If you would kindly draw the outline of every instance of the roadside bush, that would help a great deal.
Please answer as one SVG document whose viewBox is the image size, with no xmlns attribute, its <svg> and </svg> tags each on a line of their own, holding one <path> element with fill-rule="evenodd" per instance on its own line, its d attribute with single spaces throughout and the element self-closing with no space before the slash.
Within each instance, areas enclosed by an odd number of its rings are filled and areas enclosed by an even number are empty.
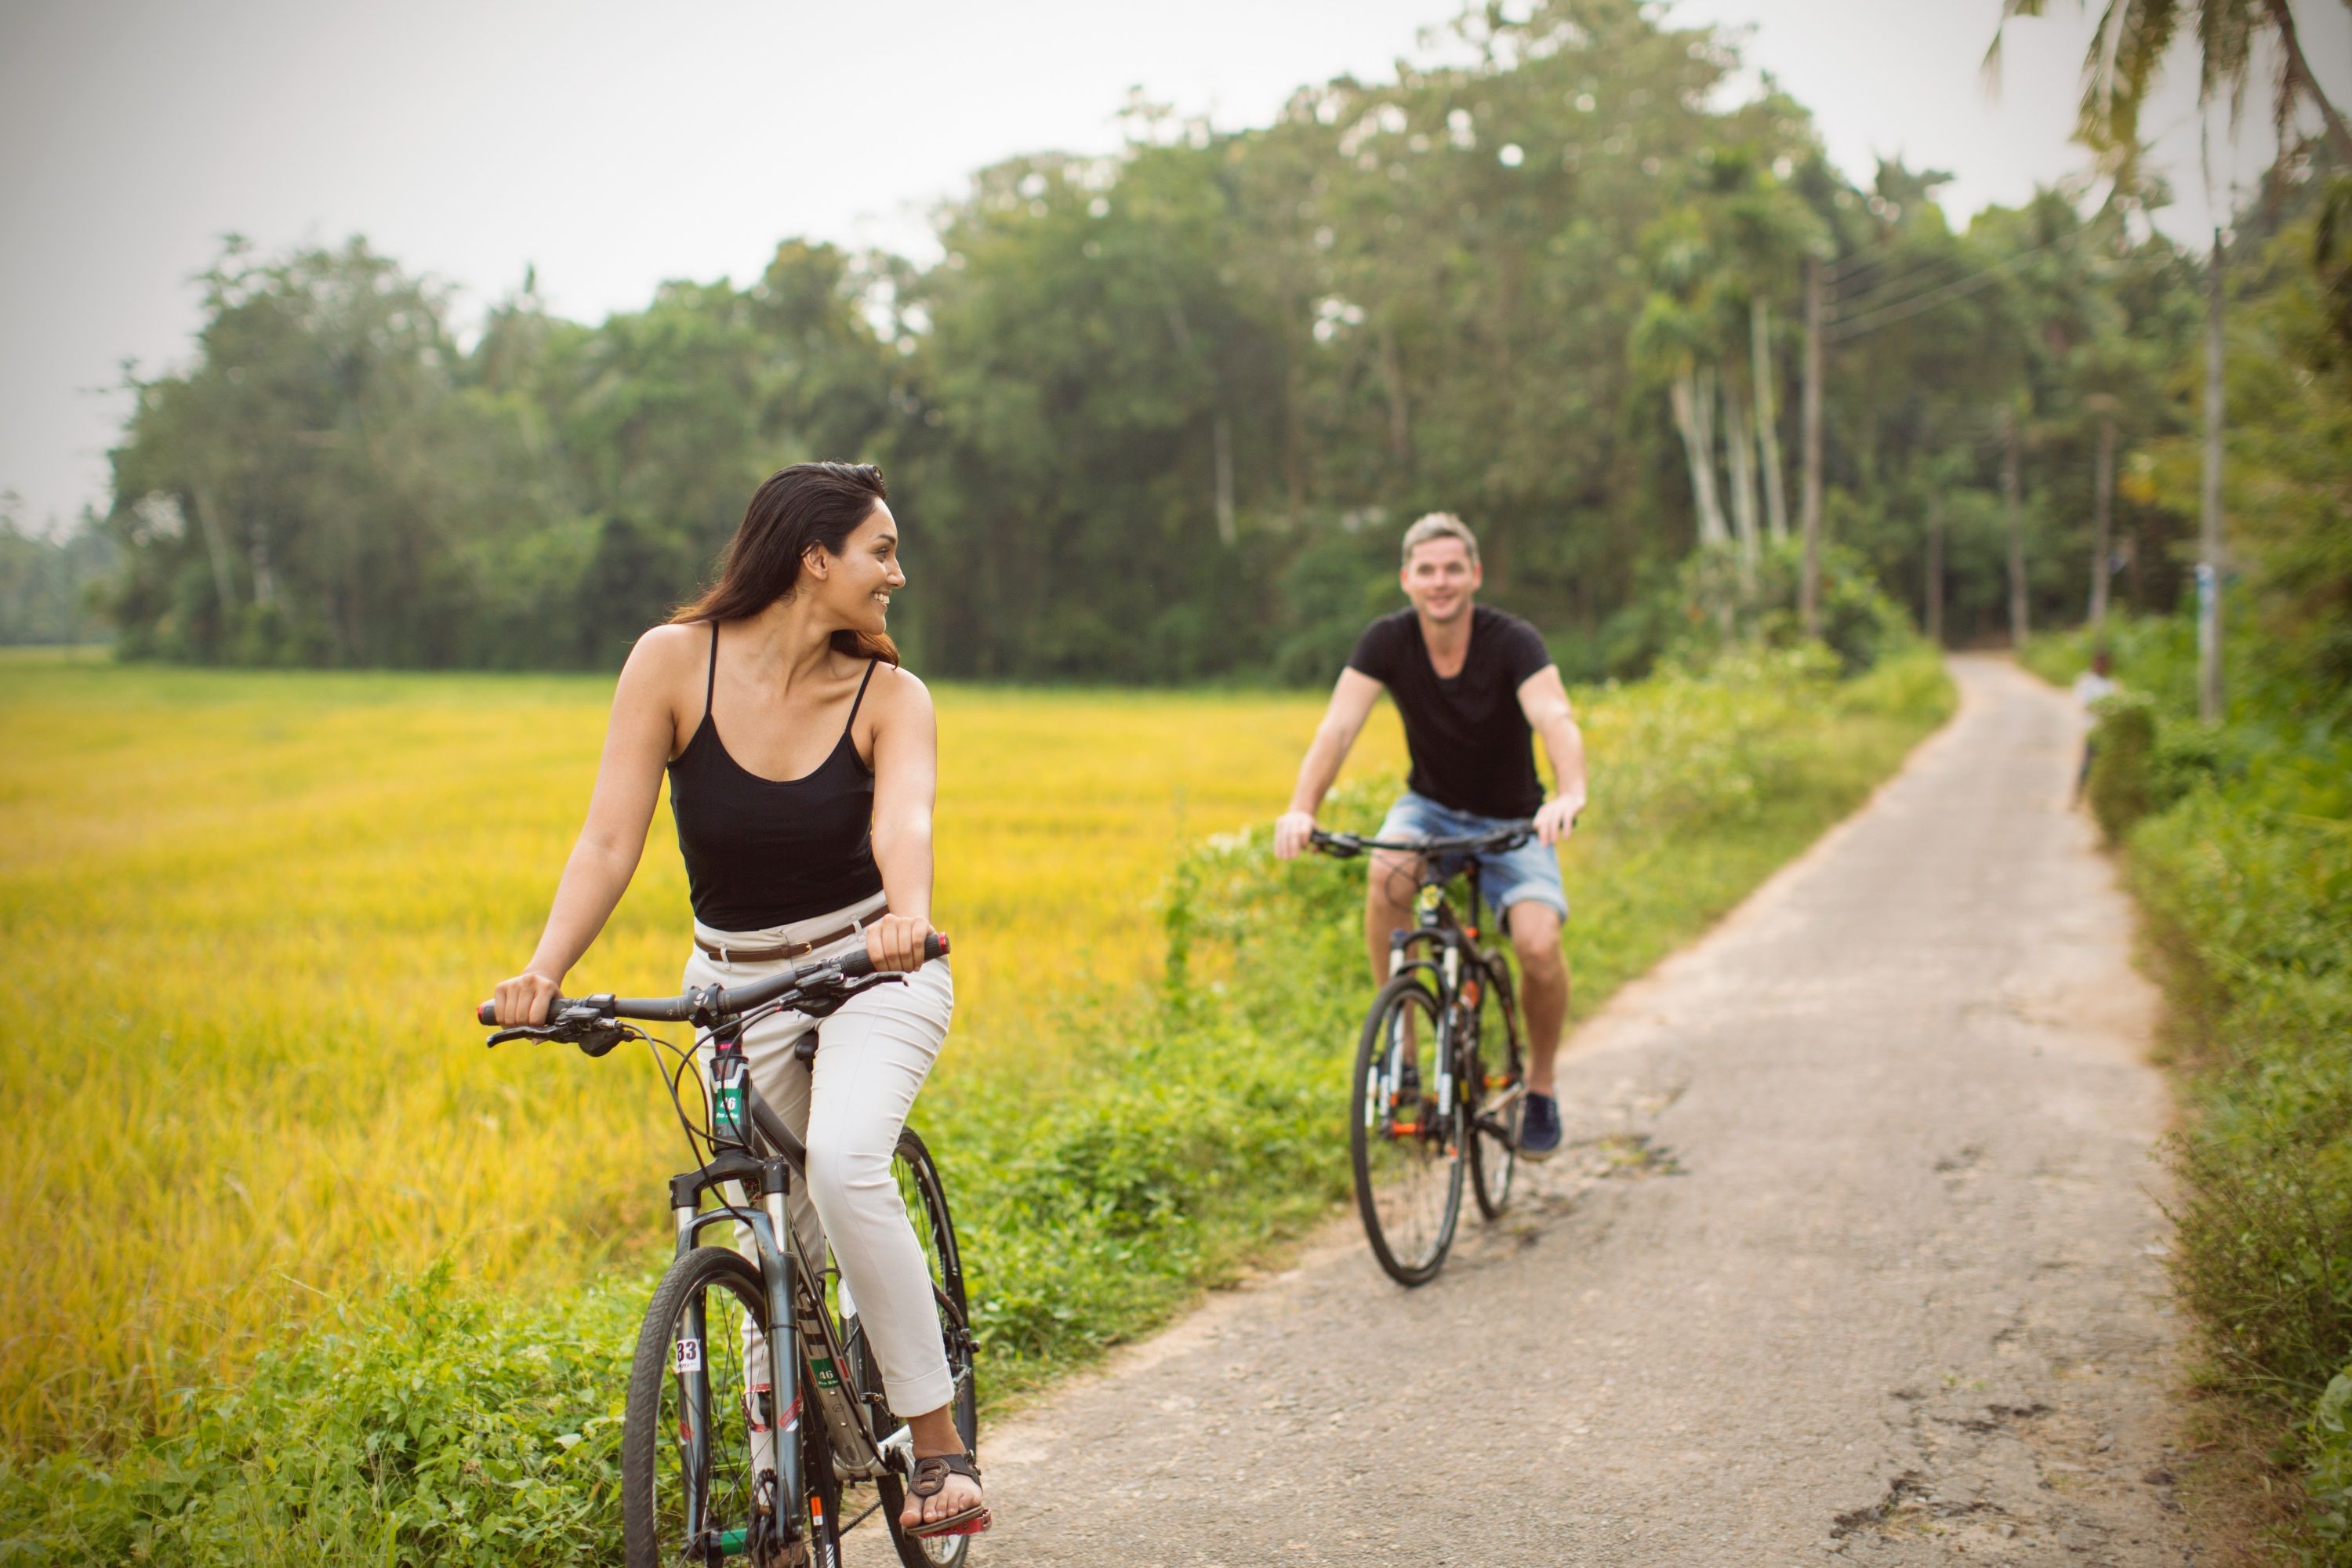
<svg viewBox="0 0 2352 1568">
<path fill-rule="evenodd" d="M 2302 687 L 2252 659 L 2238 671 L 2232 723 L 2215 731 L 2193 720 L 2193 633 L 2142 623 L 2116 627 L 2116 670 L 2126 690 L 2103 708 L 2090 790 L 2103 826 L 2127 847 L 2130 881 L 2168 961 L 2163 977 L 2200 1044 L 2189 1084 L 2192 1123 L 2172 1142 L 2171 1162 L 2179 1182 L 2175 1282 L 2200 1325 L 2211 1383 L 2274 1418 L 2285 1450 L 2303 1464 L 2326 1562 L 2352 1562 L 2352 1437 L 2346 1434 L 2352 1343 L 2352 742 Z M 2061 680 L 2073 679 L 2084 646 L 2080 637 L 2029 650 L 2029 664 Z"/>
<path fill-rule="evenodd" d="M 2093 751 L 2085 788 L 2088 802 L 2107 842 L 2117 843 L 2151 809 L 2151 783 L 2157 743 L 2157 722 L 2153 707 L 2143 695 L 2120 693 L 2105 700 L 2089 739 Z"/>
<path fill-rule="evenodd" d="M 2314 1506 L 2314 1528 L 2326 1549 L 2340 1556 L 2352 1551 L 2352 1367 L 2332 1379 L 2307 1423 L 2305 1438 L 2311 1457 L 2307 1486 Z"/>
<path fill-rule="evenodd" d="M 618 1562 L 619 1433 L 629 1355 L 648 1283 L 640 1279 L 547 1299 L 484 1300 L 457 1293 L 445 1266 L 260 1358 L 242 1387 L 184 1392 L 199 1418 L 115 1466 L 62 1455 L 25 1466 L 0 1458 L 0 1564 L 144 1562 L 233 1565 L 355 1561 L 496 1568 Z"/>
<path fill-rule="evenodd" d="M 1787 650 L 1806 643 L 1797 612 L 1802 546 L 1788 541 L 1763 549 L 1750 586 L 1743 586 L 1735 557 L 1727 550 L 1695 552 L 1644 589 L 1611 622 L 1610 654 L 1612 668 L 1627 674 L 1645 673 L 1659 661 L 1701 666 L 1747 647 Z M 1839 672 L 1853 676 L 1920 644 L 1920 637 L 1907 612 L 1884 592 L 1860 555 L 1832 543 L 1822 548 L 1821 643 L 1834 656 Z"/>
</svg>

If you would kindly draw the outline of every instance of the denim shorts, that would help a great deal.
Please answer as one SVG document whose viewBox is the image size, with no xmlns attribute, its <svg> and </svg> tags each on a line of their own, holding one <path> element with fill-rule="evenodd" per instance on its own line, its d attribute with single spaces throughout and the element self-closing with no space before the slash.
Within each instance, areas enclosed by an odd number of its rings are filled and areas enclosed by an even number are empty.
<svg viewBox="0 0 2352 1568">
<path fill-rule="evenodd" d="M 1475 855 L 1479 892 L 1499 919 L 1515 902 L 1533 901 L 1553 910 L 1565 921 L 1570 910 L 1557 851 L 1531 837 L 1522 847 L 1505 852 Z M 1456 811 L 1408 790 L 1390 809 L 1376 837 L 1387 840 L 1469 836 L 1491 830 L 1507 821 Z M 1467 868 L 1471 855 L 1453 853 L 1435 858 L 1434 869 L 1451 876 Z"/>
</svg>

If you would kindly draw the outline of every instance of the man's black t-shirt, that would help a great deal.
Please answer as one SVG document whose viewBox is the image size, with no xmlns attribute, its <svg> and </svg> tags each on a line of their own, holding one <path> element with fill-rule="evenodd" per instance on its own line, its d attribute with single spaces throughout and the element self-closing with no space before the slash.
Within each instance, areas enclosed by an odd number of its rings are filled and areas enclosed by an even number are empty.
<svg viewBox="0 0 2352 1568">
<path fill-rule="evenodd" d="M 1415 612 L 1410 608 L 1375 621 L 1362 634 L 1349 661 L 1349 667 L 1383 683 L 1395 700 L 1403 721 L 1412 763 L 1409 788 L 1444 806 L 1482 816 L 1513 819 L 1533 816 L 1544 798 L 1533 755 L 1531 731 L 1517 699 L 1521 683 L 1553 662 L 1540 637 L 1528 622 L 1504 612 L 1474 605 L 1469 646 L 1463 668 L 1453 679 L 1439 678 L 1432 664 Z"/>
</svg>

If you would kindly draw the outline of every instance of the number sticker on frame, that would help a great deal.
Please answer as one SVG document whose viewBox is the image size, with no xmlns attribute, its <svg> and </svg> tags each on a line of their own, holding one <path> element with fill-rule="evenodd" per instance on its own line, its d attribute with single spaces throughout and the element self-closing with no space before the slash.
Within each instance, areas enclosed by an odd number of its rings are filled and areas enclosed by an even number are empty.
<svg viewBox="0 0 2352 1568">
<path fill-rule="evenodd" d="M 680 1374 L 702 1372 L 704 1366 L 702 1341 L 685 1337 L 675 1343 L 672 1371 Z"/>
</svg>

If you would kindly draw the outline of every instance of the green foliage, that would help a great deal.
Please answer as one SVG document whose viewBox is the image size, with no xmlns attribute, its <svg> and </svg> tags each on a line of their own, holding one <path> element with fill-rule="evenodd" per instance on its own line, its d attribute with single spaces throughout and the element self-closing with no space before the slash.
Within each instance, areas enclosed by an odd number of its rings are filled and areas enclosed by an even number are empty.
<svg viewBox="0 0 2352 1568">
<path fill-rule="evenodd" d="M 1073 996 L 1072 1021 L 1107 1042 L 1063 1082 L 1001 1072 L 936 1084 L 918 1111 L 944 1167 L 970 1274 L 984 1398 L 999 1399 L 1151 1329 L 1196 1293 L 1325 1215 L 1348 1189 L 1341 1105 L 1349 1049 L 1367 994 L 1360 934 L 1361 869 L 1317 860 L 1276 864 L 1263 828 L 1195 847 L 1171 868 L 1163 901 L 1167 982 L 1148 991 L 1094 990 Z M 188 1391 L 191 1421 L 109 1462 L 73 1453 L 0 1465 L 0 1563 L 259 1564 L 362 1560 L 396 1564 L 602 1563 L 617 1560 L 617 1436 L 628 1355 L 650 1279 L 632 1271 L 581 1291 L 495 1300 L 458 1292 L 445 1268 L 373 1302 L 344 1304 L 331 1323 L 264 1357 L 243 1385 Z M 1581 694 L 1588 729 L 1624 760 L 1570 852 L 1579 915 L 1568 937 L 1584 1010 L 1698 931 L 1861 798 L 1952 705 L 1949 685 L 1924 649 L 1843 683 L 1818 648 L 1727 657 L 1713 670 Z M 1369 830 L 1396 787 L 1387 779 L 1340 791 L 1328 820 Z"/>
<path fill-rule="evenodd" d="M 0 1458 L 0 1563 L 121 1563 L 259 1564 L 362 1560 L 390 1564 L 549 1565 L 618 1562 L 619 1428 L 630 1352 L 648 1282 L 634 1279 L 549 1300 L 489 1301 L 458 1294 L 443 1267 L 262 1358 L 241 1388 L 189 1390 L 183 1397 L 202 1414 L 182 1430 L 111 1466 L 65 1454 L 26 1463 Z"/>
<path fill-rule="evenodd" d="M 2153 705 L 2143 696 L 2119 694 L 2105 700 L 2089 738 L 2092 752 L 2086 784 L 2087 798 L 2107 842 L 2119 842 L 2133 826 L 2149 813 L 2156 793 L 2153 779 L 2157 744 L 2157 722 Z"/>
<path fill-rule="evenodd" d="M 2179 1187 L 2175 1280 L 2200 1324 L 2214 1381 L 2272 1414 L 2309 1468 L 2315 1527 L 2341 1554 L 2347 1456 L 2340 1375 L 2352 1357 L 2352 1058 L 2344 1047 L 2352 1036 L 2352 742 L 2309 685 L 2280 673 L 2309 667 L 2249 638 L 2236 647 L 2244 673 L 2228 728 L 2210 731 L 2193 720 L 2193 634 L 2184 619 L 2166 625 L 2120 624 L 2108 636 L 2127 696 L 2111 700 L 2096 731 L 2095 802 L 2105 769 L 2118 805 L 2103 805 L 2128 848 L 2131 881 L 2167 955 L 2167 978 L 2203 1047 L 2192 1076 L 2194 1122 L 2173 1144 Z M 2030 650 L 2029 663 L 2061 679 L 2080 668 L 2081 637 Z"/>
<path fill-rule="evenodd" d="M 2037 611 L 2081 601 L 2091 396 L 2121 407 L 2127 444 L 2170 427 L 2158 388 L 2195 300 L 2178 253 L 2049 196 L 1954 232 L 1932 200 L 1942 176 L 1887 163 L 1861 189 L 1829 169 L 1803 109 L 1776 89 L 1738 103 L 1734 43 L 1632 0 L 1540 0 L 1520 18 L 1477 7 L 1458 17 L 1447 63 L 1303 87 L 1270 125 L 1227 134 L 1135 106 L 1115 156 L 1023 155 L 983 170 L 940 217 L 942 257 L 930 266 L 787 240 L 758 279 L 668 282 L 644 306 L 588 325 L 550 316 L 528 279 L 468 346 L 451 329 L 446 293 L 358 243 L 262 260 L 232 247 L 206 279 L 205 324 L 188 368 L 137 384 L 104 527 L 122 559 L 108 602 L 128 656 L 238 664 L 611 668 L 635 635 L 692 593 L 763 473 L 810 456 L 872 458 L 890 472 L 912 578 L 897 628 L 915 665 L 939 676 L 1165 683 L 1217 676 L 1321 684 L 1388 574 L 1381 547 L 1420 510 L 1455 510 L 1481 531 L 1492 598 L 1535 620 L 1580 677 L 1638 671 L 1675 633 L 1633 602 L 1713 534 L 1697 514 L 1706 473 L 1750 531 L 1785 531 L 1793 459 L 1803 262 L 1833 258 L 1842 321 L 1937 282 L 1992 270 L 2000 283 L 1839 342 L 1826 390 L 1828 526 L 1888 589 L 1917 584 L 1937 497 L 1952 499 L 1947 628 L 1964 640 L 1999 618 L 2003 556 L 1986 530 L 1986 434 L 1997 411 L 2028 411 L 2029 556 Z M 2124 520 L 2151 604 L 2171 602 L 2166 515 L 2135 500 Z M 1677 428 L 1676 397 L 1705 404 L 1713 429 Z"/>
<path fill-rule="evenodd" d="M 2352 1367 L 2335 1375 L 2313 1411 L 2304 1434 L 2309 1458 L 2306 1485 L 2313 1505 L 2313 1528 L 2320 1541 L 2336 1562 L 2352 1553 Z"/>
<path fill-rule="evenodd" d="M 110 630 L 90 604 L 92 595 L 114 566 L 114 552 L 105 539 L 86 526 L 61 541 L 25 535 L 13 514 L 0 507 L 0 646 L 84 643 L 103 640 Z"/>
<path fill-rule="evenodd" d="M 1610 651 L 1612 666 L 1625 673 L 1641 673 L 1658 658 L 1705 665 L 1734 650 L 1756 647 L 1790 650 L 1804 644 L 1797 610 L 1801 547 L 1791 541 L 1762 549 L 1750 584 L 1744 584 L 1731 548 L 1694 552 L 1665 580 L 1643 594 L 1612 623 Z M 1822 641 L 1842 672 L 1852 676 L 1919 647 L 1918 632 L 1906 612 L 1882 591 L 1855 552 L 1829 544 L 1822 556 Z"/>
</svg>

